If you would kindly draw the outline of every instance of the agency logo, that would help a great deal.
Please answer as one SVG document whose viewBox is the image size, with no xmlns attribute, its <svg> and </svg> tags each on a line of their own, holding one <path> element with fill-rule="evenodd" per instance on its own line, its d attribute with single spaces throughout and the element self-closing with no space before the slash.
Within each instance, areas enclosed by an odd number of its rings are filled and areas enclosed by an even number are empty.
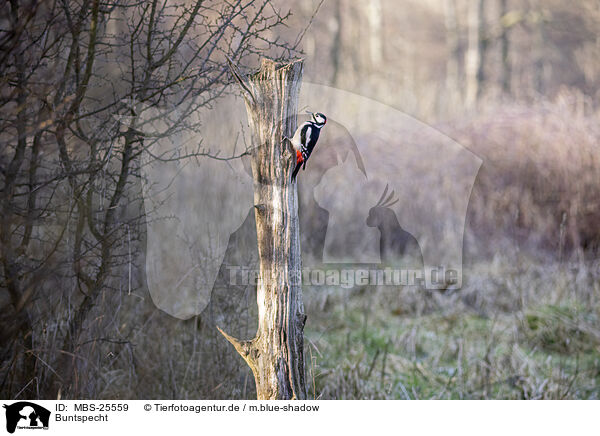
<svg viewBox="0 0 600 436">
<path fill-rule="evenodd" d="M 41 406 L 31 402 L 22 401 L 8 405 L 4 405 L 6 417 L 6 430 L 10 433 L 14 433 L 16 429 L 48 429 L 50 417 L 50 411 Z"/>
</svg>

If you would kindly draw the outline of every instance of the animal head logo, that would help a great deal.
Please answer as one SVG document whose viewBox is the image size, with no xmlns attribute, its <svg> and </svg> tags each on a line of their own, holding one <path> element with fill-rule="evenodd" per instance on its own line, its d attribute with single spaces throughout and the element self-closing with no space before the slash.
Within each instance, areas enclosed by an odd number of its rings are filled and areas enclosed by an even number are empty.
<svg viewBox="0 0 600 436">
<path fill-rule="evenodd" d="M 369 214 L 366 223 L 370 227 L 380 227 L 384 223 L 395 219 L 395 213 L 389 208 L 395 204 L 399 201 L 398 197 L 394 200 L 395 191 L 392 191 L 386 199 L 387 191 L 388 193 L 389 184 L 387 184 L 382 195 L 376 204 L 369 210 Z"/>
<path fill-rule="evenodd" d="M 380 232 L 380 256 L 382 263 L 390 265 L 406 256 L 410 256 L 413 263 L 412 267 L 423 268 L 423 263 L 421 250 L 417 239 L 411 234 L 403 229 L 395 213 L 391 208 L 394 205 L 399 202 L 399 198 L 395 198 L 395 191 L 393 191 L 386 197 L 388 192 L 389 184 L 387 184 L 382 195 L 378 201 L 370 210 L 365 224 L 370 227 L 377 227 Z"/>
<path fill-rule="evenodd" d="M 8 405 L 2 405 L 6 410 L 6 428 L 9 433 L 14 433 L 17 428 L 22 429 L 46 429 L 49 427 L 50 411 L 41 406 L 31 402 L 22 401 Z"/>
</svg>

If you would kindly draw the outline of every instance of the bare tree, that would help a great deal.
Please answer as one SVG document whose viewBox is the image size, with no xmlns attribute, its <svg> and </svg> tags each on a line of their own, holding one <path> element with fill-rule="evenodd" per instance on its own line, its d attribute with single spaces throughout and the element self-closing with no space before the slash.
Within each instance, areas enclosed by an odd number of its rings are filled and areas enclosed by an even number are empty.
<svg viewBox="0 0 600 436">
<path fill-rule="evenodd" d="M 169 120 L 169 128 L 160 135 L 167 136 L 183 130 L 197 131 L 200 126 L 188 123 L 188 115 L 225 94 L 230 80 L 225 57 L 251 63 L 264 53 L 278 59 L 293 56 L 299 41 L 291 44 L 273 39 L 271 34 L 290 14 L 282 13 L 267 0 L 201 1 L 134 2 L 130 0 L 66 2 L 15 2 L 3 6 L 2 57 L 1 129 L 0 142 L 1 195 L 0 236 L 1 286 L 10 296 L 10 307 L 6 314 L 17 327 L 5 333 L 11 345 L 2 351 L 11 353 L 2 369 L 2 390 L 7 398 L 30 392 L 41 398 L 80 397 L 84 368 L 91 370 L 87 357 L 99 342 L 127 343 L 127 331 L 108 338 L 93 333 L 92 325 L 99 325 L 104 317 L 91 317 L 100 298 L 120 289 L 123 271 L 129 269 L 129 287 L 131 282 L 132 244 L 137 254 L 143 241 L 145 216 L 140 192 L 141 154 L 158 138 L 146 132 L 141 107 L 177 108 L 177 117 Z M 217 151 L 199 146 L 178 160 L 194 157 L 216 157 Z M 51 327 L 55 348 L 41 342 Z"/>
<path fill-rule="evenodd" d="M 445 7 L 444 12 L 446 32 L 447 59 L 446 64 L 446 87 L 449 92 L 456 92 L 459 88 L 459 82 L 460 46 L 460 34 L 457 17 L 457 13 L 456 0 L 445 0 L 444 5 Z"/>
<path fill-rule="evenodd" d="M 341 64 L 342 60 L 343 42 L 342 38 L 343 24 L 343 18 L 342 13 L 341 0 L 334 0 L 334 13 L 332 19 L 334 33 L 332 39 L 331 55 L 333 71 L 331 82 L 333 86 L 337 85 L 340 77 Z"/>
<path fill-rule="evenodd" d="M 500 0 L 500 23 L 501 29 L 500 33 L 501 67 L 501 85 L 502 91 L 506 94 L 510 94 L 511 86 L 511 60 L 509 56 L 510 54 L 510 40 L 509 35 L 512 25 L 510 18 L 508 7 L 508 0 Z"/>
<path fill-rule="evenodd" d="M 530 20 L 531 30 L 533 34 L 533 45 L 532 52 L 533 56 L 532 88 L 539 94 L 544 94 L 546 87 L 547 77 L 550 72 L 548 66 L 548 62 L 547 47 L 548 43 L 547 38 L 547 26 L 549 19 L 547 12 L 543 7 L 543 3 L 533 2 L 533 8 L 530 12 Z"/>
<path fill-rule="evenodd" d="M 469 1 L 468 18 L 468 46 L 466 56 L 465 75 L 466 73 L 466 96 L 465 98 L 467 106 L 473 105 L 481 94 L 484 80 L 484 71 L 487 42 L 484 17 L 485 17 L 485 0 Z"/>
<path fill-rule="evenodd" d="M 369 25 L 369 53 L 371 62 L 373 67 L 378 68 L 383 60 L 383 13 L 381 0 L 373 0 L 366 3 L 366 13 Z"/>
<path fill-rule="evenodd" d="M 303 330 L 306 319 L 304 312 L 300 282 L 301 274 L 301 260 L 299 230 L 297 184 L 291 181 L 291 172 L 295 154 L 284 137 L 291 137 L 296 129 L 297 110 L 302 74 L 302 61 L 297 61 L 283 66 L 265 58 L 259 71 L 245 80 L 232 64 L 234 73 L 243 92 L 252 133 L 253 147 L 251 153 L 260 274 L 257 289 L 258 315 L 258 329 L 256 337 L 249 341 L 238 340 L 220 330 L 252 369 L 255 379 L 258 399 L 306 399 L 303 345 Z"/>
</svg>

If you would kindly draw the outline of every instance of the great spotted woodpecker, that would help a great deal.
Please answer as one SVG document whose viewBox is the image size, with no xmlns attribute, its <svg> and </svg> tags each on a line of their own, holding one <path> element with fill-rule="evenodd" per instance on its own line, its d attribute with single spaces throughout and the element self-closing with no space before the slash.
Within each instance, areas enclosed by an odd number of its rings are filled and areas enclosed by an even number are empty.
<svg viewBox="0 0 600 436">
<path fill-rule="evenodd" d="M 312 119 L 304 123 L 298 127 L 293 137 L 290 141 L 296 153 L 296 165 L 292 175 L 292 181 L 294 180 L 301 166 L 305 169 L 306 163 L 310 156 L 319 138 L 321 128 L 325 125 L 327 121 L 326 116 L 321 113 L 312 113 Z"/>
</svg>

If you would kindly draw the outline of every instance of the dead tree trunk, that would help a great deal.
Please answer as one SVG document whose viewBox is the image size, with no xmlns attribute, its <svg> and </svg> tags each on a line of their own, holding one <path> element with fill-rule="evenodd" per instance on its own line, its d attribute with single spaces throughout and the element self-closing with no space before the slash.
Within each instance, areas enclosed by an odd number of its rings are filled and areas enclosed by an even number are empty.
<svg viewBox="0 0 600 436">
<path fill-rule="evenodd" d="M 283 66 L 265 58 L 259 71 L 246 80 L 232 63 L 232 71 L 242 90 L 245 100 L 252 137 L 251 163 L 254 182 L 254 198 L 260 271 L 257 287 L 258 319 L 258 330 L 255 338 L 246 342 L 236 339 L 219 329 L 252 369 L 255 379 L 258 399 L 306 399 L 304 372 L 303 343 L 303 330 L 306 318 L 303 306 L 300 280 L 301 274 L 301 254 L 300 250 L 297 187 L 290 179 L 295 155 L 289 147 L 288 141 L 282 142 L 283 136 L 291 137 L 296 127 L 297 107 L 303 67 L 301 60 Z"/>
</svg>

